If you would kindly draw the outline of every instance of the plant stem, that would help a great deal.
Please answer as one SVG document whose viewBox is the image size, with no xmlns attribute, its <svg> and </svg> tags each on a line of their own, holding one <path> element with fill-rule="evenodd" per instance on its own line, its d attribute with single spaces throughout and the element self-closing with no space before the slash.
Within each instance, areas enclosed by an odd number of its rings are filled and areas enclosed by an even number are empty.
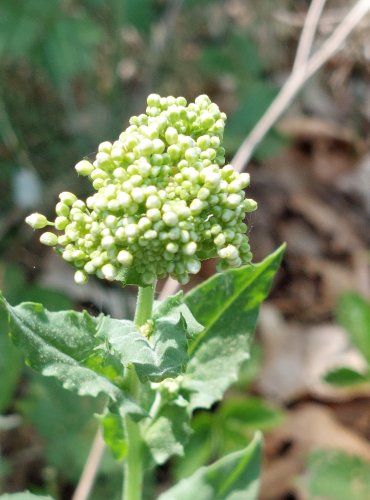
<svg viewBox="0 0 370 500">
<path fill-rule="evenodd" d="M 124 466 L 124 477 L 123 500 L 141 500 L 142 496 L 143 473 L 142 462 L 142 443 L 139 424 L 135 422 L 129 416 L 125 416 L 125 423 L 126 437 L 128 444 L 128 448 L 127 457 Z M 140 328 L 151 316 L 153 303 L 154 299 L 155 285 L 145 287 L 139 287 L 138 296 L 134 321 L 137 328 Z M 130 394 L 136 399 L 139 395 L 139 382 L 134 368 L 132 365 L 128 370 L 126 378 Z"/>
</svg>

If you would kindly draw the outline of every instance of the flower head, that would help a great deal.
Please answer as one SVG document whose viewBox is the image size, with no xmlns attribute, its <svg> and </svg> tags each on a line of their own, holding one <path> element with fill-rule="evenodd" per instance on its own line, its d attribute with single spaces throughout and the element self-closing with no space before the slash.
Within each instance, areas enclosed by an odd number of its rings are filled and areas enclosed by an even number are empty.
<svg viewBox="0 0 370 500">
<path fill-rule="evenodd" d="M 104 142 L 100 145 L 94 163 L 82 159 L 75 167 L 79 175 L 88 176 L 94 193 L 84 201 L 67 192 L 61 193 L 56 208 L 55 228 L 61 232 L 53 239 L 49 233 L 41 238 L 42 243 L 55 246 L 62 254 L 63 258 L 77 268 L 75 281 L 84 284 L 90 274 L 110 280 L 147 285 L 169 274 L 181 283 L 187 283 L 190 274 L 199 272 L 201 260 L 219 256 L 223 267 L 236 267 L 251 261 L 251 254 L 244 222 L 245 215 L 256 208 L 256 202 L 245 198 L 244 188 L 249 185 L 249 174 L 236 172 L 231 165 L 225 165 L 225 152 L 222 143 L 226 115 L 205 95 L 199 96 L 194 103 L 187 104 L 185 98 L 163 97 L 153 94 L 148 97 L 146 113 L 130 118 L 130 125 L 115 142 Z"/>
</svg>

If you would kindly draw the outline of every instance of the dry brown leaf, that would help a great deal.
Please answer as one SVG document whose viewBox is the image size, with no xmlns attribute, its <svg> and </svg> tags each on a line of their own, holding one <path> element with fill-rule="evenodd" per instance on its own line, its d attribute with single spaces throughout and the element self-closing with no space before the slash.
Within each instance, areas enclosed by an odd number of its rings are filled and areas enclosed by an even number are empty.
<svg viewBox="0 0 370 500">
<path fill-rule="evenodd" d="M 301 325 L 286 322 L 276 308 L 270 305 L 264 305 L 261 310 L 260 320 L 259 324 L 263 347 L 264 359 L 261 373 L 257 382 L 257 388 L 266 397 L 280 403 L 290 402 L 308 394 L 324 400 L 337 401 L 349 400 L 359 395 L 368 395 L 370 391 L 368 387 L 356 387 L 338 388 L 324 382 L 323 378 L 325 374 L 337 367 L 344 366 L 360 371 L 364 371 L 367 365 L 360 353 L 350 346 L 347 334 L 342 328 L 336 325 L 326 324 L 319 326 L 305 328 Z"/>
<path fill-rule="evenodd" d="M 321 405 L 309 403 L 302 405 L 291 411 L 283 424 L 266 436 L 267 443 L 269 443 L 270 451 L 267 446 L 267 458 L 262 476 L 261 500 L 273 500 L 294 491 L 295 498 L 302 498 L 304 492 L 298 490 L 295 481 L 297 477 L 304 469 L 306 459 L 309 453 L 318 449 L 332 449 L 341 450 L 349 454 L 358 456 L 365 460 L 370 462 L 370 443 L 361 436 L 341 424 L 337 421 L 333 412 Z"/>
</svg>

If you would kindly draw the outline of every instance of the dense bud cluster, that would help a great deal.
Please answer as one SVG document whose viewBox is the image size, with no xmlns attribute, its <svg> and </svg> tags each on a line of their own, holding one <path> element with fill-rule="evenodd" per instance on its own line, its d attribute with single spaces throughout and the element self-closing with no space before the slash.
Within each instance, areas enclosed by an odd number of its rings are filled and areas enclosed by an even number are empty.
<svg viewBox="0 0 370 500">
<path fill-rule="evenodd" d="M 249 185 L 249 174 L 236 172 L 231 165 L 225 165 L 225 153 L 222 143 L 226 115 L 205 95 L 199 96 L 194 103 L 187 104 L 185 98 L 163 97 L 153 94 L 148 97 L 146 113 L 130 118 L 130 125 L 115 142 L 104 142 L 100 145 L 94 163 L 82 159 L 76 166 L 76 172 L 90 179 L 94 192 L 85 202 L 68 192 L 61 193 L 56 208 L 55 228 L 61 233 L 57 235 L 48 231 L 41 236 L 41 243 L 59 248 L 64 259 L 76 266 L 75 282 L 85 284 L 89 274 L 95 274 L 100 278 L 142 284 L 152 284 L 157 277 L 162 278 L 169 274 L 181 283 L 187 283 L 189 274 L 199 272 L 202 259 L 219 256 L 222 267 L 237 267 L 252 260 L 244 222 L 245 214 L 256 209 L 256 202 L 245 198 L 244 189 Z M 33 214 L 26 220 L 33 228 L 41 228 L 50 224 L 42 214 Z"/>
</svg>

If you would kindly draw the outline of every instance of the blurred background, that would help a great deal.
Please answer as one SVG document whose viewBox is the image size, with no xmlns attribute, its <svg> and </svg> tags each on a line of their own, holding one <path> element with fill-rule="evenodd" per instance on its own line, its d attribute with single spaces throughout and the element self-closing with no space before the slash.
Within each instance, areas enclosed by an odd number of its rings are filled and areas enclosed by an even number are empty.
<svg viewBox="0 0 370 500">
<path fill-rule="evenodd" d="M 297 499 L 316 498 L 364 500 L 370 498 L 370 281 L 369 277 L 370 219 L 370 24 L 369 15 L 350 36 L 341 50 L 308 82 L 281 119 L 260 144 L 247 168 L 253 181 L 247 195 L 259 201 L 259 208 L 248 221 L 251 244 L 256 263 L 286 240 L 288 245 L 285 259 L 269 301 L 262 310 L 252 359 L 222 405 L 194 417 L 194 432 L 184 458 L 173 461 L 146 479 L 148 500 L 172 482 L 229 451 L 244 447 L 257 428 L 266 431 L 261 499 Z M 102 140 L 114 140 L 127 125 L 130 116 L 144 111 L 147 94 L 184 95 L 189 101 L 206 92 L 228 115 L 225 144 L 230 160 L 290 74 L 297 45 L 310 2 L 305 0 L 11 0 L 0 1 L 0 287 L 12 304 L 27 300 L 43 302 L 50 310 L 73 308 L 107 312 L 117 317 L 130 316 L 135 299 L 131 292 L 93 279 L 85 288 L 73 283 L 73 269 L 38 242 L 38 235 L 24 225 L 24 217 L 34 210 L 52 214 L 59 191 L 70 190 L 84 197 L 88 192 L 88 182 L 76 176 L 73 166 L 82 158 L 92 156 Z M 29 489 L 50 494 L 62 500 L 71 498 L 96 429 L 94 416 L 102 402 L 78 398 L 28 370 L 7 338 L 6 319 L 0 315 L 0 493 Z M 120 467 L 107 452 L 91 499 L 120 498 Z M 313 48 L 317 50 L 355 2 L 348 0 L 328 0 L 321 18 Z M 212 264 L 203 267 L 199 280 L 213 272 Z"/>
</svg>

